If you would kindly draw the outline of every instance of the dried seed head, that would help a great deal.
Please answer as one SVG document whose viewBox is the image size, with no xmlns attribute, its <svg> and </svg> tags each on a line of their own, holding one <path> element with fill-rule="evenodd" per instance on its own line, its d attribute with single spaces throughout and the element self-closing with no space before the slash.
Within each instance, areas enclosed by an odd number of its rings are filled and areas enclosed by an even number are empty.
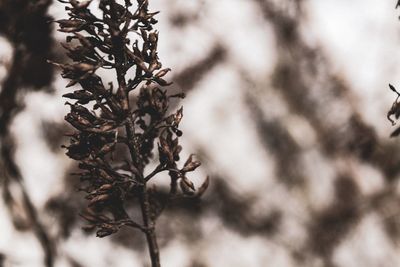
<svg viewBox="0 0 400 267">
<path fill-rule="evenodd" d="M 182 179 L 179 184 L 182 191 L 184 195 L 187 195 L 192 196 L 196 193 L 194 193 L 194 189 L 190 186 Z"/>
<path fill-rule="evenodd" d="M 138 199 L 137 194 L 142 194 L 147 181 L 159 172 L 168 170 L 171 181 L 171 199 L 178 191 L 178 182 L 184 196 L 196 197 L 203 194 L 209 183 L 208 177 L 195 195 L 195 185 L 184 175 L 199 167 L 201 162 L 193 160 L 191 155 L 181 170 L 177 167 L 182 149 L 178 139 L 183 133 L 178 128 L 183 116 L 183 107 L 175 112 L 170 111 L 170 98 L 183 98 L 185 94 L 168 95 L 164 87 L 172 84 L 163 79 L 171 69 L 163 68 L 157 53 L 159 34 L 152 28 L 157 21 L 154 17 L 159 12 L 149 13 L 148 8 L 148 0 L 136 0 L 136 9 L 131 11 L 132 1 L 124 0 L 125 6 L 114 0 L 99 0 L 99 7 L 103 17 L 96 17 L 90 10 L 91 1 L 58 0 L 66 5 L 70 18 L 56 21 L 59 26 L 59 31 L 67 33 L 66 43 L 62 45 L 72 62 L 68 64 L 51 63 L 62 69 L 62 77 L 70 80 L 67 87 L 74 86 L 81 87 L 63 95 L 73 103 L 65 103 L 71 107 L 65 118 L 77 131 L 70 135 L 70 144 L 65 146 L 69 158 L 79 161 L 80 177 L 83 184 L 80 189 L 87 194 L 88 210 L 81 216 L 89 222 L 85 229 L 90 230 L 97 228 L 96 236 L 103 237 L 110 235 L 118 231 L 120 227 L 126 225 L 147 231 L 144 227 L 132 221 L 124 207 L 128 199 Z M 100 68 L 114 69 L 117 75 L 118 86 L 109 85 L 105 86 L 101 78 L 96 73 Z M 159 163 L 157 168 L 145 178 L 144 170 L 158 147 Z M 150 213 L 153 219 L 160 209 L 152 197 L 158 192 L 154 189 L 149 191 Z M 129 31 L 139 34 L 140 40 L 129 40 Z M 129 93 L 134 90 L 140 90 L 137 98 L 131 100 Z M 127 80 L 126 73 L 133 68 L 135 74 Z M 121 152 L 114 159 L 115 151 L 124 151 L 123 146 L 129 153 Z"/>
</svg>

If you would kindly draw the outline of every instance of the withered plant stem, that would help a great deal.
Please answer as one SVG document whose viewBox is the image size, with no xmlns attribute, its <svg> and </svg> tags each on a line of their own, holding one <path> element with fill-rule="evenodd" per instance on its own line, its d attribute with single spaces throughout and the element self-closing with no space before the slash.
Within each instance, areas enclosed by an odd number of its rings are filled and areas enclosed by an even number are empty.
<svg viewBox="0 0 400 267">
<path fill-rule="evenodd" d="M 146 183 L 144 183 L 141 190 L 139 198 L 141 209 L 143 221 L 146 229 L 145 233 L 149 251 L 150 256 L 152 265 L 152 267 L 160 267 L 160 261 L 159 250 L 156 237 L 155 228 L 155 222 L 151 219 L 150 214 L 150 207 L 148 198 L 147 189 Z"/>
<path fill-rule="evenodd" d="M 161 267 L 155 229 L 156 220 L 170 199 L 201 197 L 208 185 L 208 178 L 198 190 L 187 175 L 201 165 L 191 154 L 182 167 L 178 167 L 182 148 L 179 144 L 179 138 L 183 134 L 178 128 L 183 115 L 183 108 L 170 114 L 169 103 L 170 98 L 184 98 L 183 93 L 169 95 L 167 91 L 161 88 L 171 84 L 162 78 L 171 70 L 162 66 L 157 53 L 158 33 L 152 26 L 158 22 L 154 17 L 158 12 L 150 13 L 148 9 L 148 0 L 136 0 L 137 8 L 133 14 L 129 8 L 133 5 L 130 0 L 125 0 L 124 6 L 114 0 L 100 0 L 99 7 L 103 13 L 102 18 L 98 18 L 91 13 L 89 5 L 93 1 L 58 0 L 67 4 L 69 19 L 58 20 L 60 31 L 70 34 L 63 45 L 73 63 L 69 64 L 55 64 L 63 69 L 62 76 L 71 80 L 67 87 L 79 84 L 82 89 L 63 95 L 76 103 L 67 102 L 71 109 L 65 118 L 77 131 L 70 135 L 70 145 L 66 146 L 68 156 L 79 162 L 81 180 L 84 185 L 81 189 L 86 192 L 89 203 L 85 213 L 80 214 L 90 223 L 84 227 L 88 231 L 97 229 L 96 236 L 105 237 L 115 233 L 125 226 L 139 229 L 145 234 L 152 267 Z M 148 187 L 147 183 L 151 178 L 168 169 L 171 182 L 171 189 L 167 199 L 161 199 L 157 187 Z M 105 87 L 100 76 L 95 73 L 98 68 L 114 69 L 116 73 L 117 89 L 113 91 L 113 83 L 109 83 L 109 88 Z M 129 215 L 129 208 L 136 199 L 141 210 L 142 225 Z M 143 173 L 146 166 L 153 160 L 158 161 L 157 167 L 148 174 Z M 130 101 L 128 94 L 140 85 L 140 91 L 136 99 Z M 122 144 L 127 147 L 127 153 L 112 153 Z M 129 32 L 135 32 L 140 38 L 131 41 L 127 36 Z M 135 70 L 135 75 L 127 74 L 129 69 Z M 101 56 L 97 51 L 102 51 L 108 58 Z M 155 156 L 154 150 L 158 150 L 158 160 Z M 93 106 L 86 104 L 96 102 Z M 180 188 L 178 193 L 178 181 Z"/>
<path fill-rule="evenodd" d="M 140 177 L 141 187 L 139 199 L 144 229 L 143 232 L 145 233 L 152 267 L 161 267 L 160 262 L 159 251 L 155 231 L 155 223 L 150 216 L 150 208 L 148 199 L 146 182 L 143 177 L 143 169 L 136 155 L 139 155 L 139 151 L 136 149 L 135 140 L 134 122 L 133 121 L 130 114 L 128 114 L 126 125 L 127 140 L 129 140 L 127 145 L 132 159 L 136 166 L 140 166 Z M 121 52 L 123 49 L 124 44 L 123 39 L 126 37 L 120 35 L 121 32 L 117 30 L 112 38 L 113 48 L 113 54 L 115 58 L 116 65 L 115 67 L 117 76 L 118 84 L 117 96 L 118 96 L 123 104 L 123 109 L 125 112 L 129 112 L 129 99 L 128 92 L 126 89 L 126 81 L 124 67 L 126 63 Z M 114 2 L 111 2 L 111 13 L 113 21 L 117 19 L 116 15 Z"/>
<path fill-rule="evenodd" d="M 158 246 L 156 237 L 155 228 L 155 222 L 151 219 L 150 214 L 150 208 L 147 191 L 147 182 L 143 176 L 143 169 L 140 170 L 140 176 L 141 188 L 139 198 L 144 228 L 144 233 L 145 233 L 152 265 L 152 267 L 160 267 L 160 259 Z M 126 127 L 128 140 L 135 140 L 133 131 L 132 133 L 133 126 L 133 122 L 129 119 Z M 128 145 L 131 156 L 132 161 L 135 162 L 137 161 L 137 152 L 133 143 L 130 142 L 128 143 L 133 145 Z"/>
</svg>

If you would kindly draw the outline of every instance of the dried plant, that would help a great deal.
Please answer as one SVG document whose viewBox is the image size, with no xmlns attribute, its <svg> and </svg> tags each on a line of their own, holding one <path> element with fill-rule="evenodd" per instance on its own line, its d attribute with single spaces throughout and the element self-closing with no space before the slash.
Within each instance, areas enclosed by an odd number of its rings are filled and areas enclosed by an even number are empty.
<svg viewBox="0 0 400 267">
<path fill-rule="evenodd" d="M 391 122 L 393 126 L 397 123 L 394 121 L 399 119 L 400 115 L 400 101 L 399 103 L 400 94 L 392 84 L 389 84 L 389 89 L 395 93 L 396 93 L 397 97 L 393 103 L 390 109 L 387 114 L 387 119 Z M 400 127 L 393 132 L 392 131 L 391 137 L 395 137 L 399 135 L 400 133 Z M 400 5 L 400 0 L 398 0 L 395 8 L 397 9 Z M 395 118 L 396 119 L 394 120 L 390 117 L 394 116 Z"/>
<path fill-rule="evenodd" d="M 400 104 L 398 101 L 400 97 L 400 94 L 393 85 L 389 84 L 389 86 L 390 90 L 391 90 L 397 94 L 397 98 L 396 99 L 393 103 L 391 109 L 388 111 L 387 116 L 388 120 L 394 125 L 396 124 L 395 121 L 396 120 L 398 120 L 400 116 Z M 393 134 L 392 132 L 392 136 L 396 136 L 400 133 L 395 132 L 399 130 L 396 130 Z M 390 117 L 395 116 L 395 120 Z"/>
<path fill-rule="evenodd" d="M 74 103 L 67 102 L 71 111 L 64 117 L 77 131 L 68 135 L 71 143 L 66 146 L 68 156 L 73 159 L 79 161 L 80 175 L 82 183 L 81 190 L 87 193 L 88 207 L 82 215 L 89 223 L 84 229 L 97 229 L 97 237 L 104 237 L 117 232 L 121 227 L 126 226 L 141 230 L 146 235 L 152 266 L 160 266 L 159 254 L 155 230 L 156 220 L 167 203 L 155 204 L 156 187 L 149 188 L 148 182 L 158 174 L 167 171 L 170 178 L 169 200 L 183 198 L 196 198 L 201 196 L 209 185 L 208 177 L 198 190 L 186 175 L 201 165 L 191 154 L 182 167 L 178 167 L 181 149 L 178 138 L 183 134 L 178 128 L 183 116 L 183 108 L 171 113 L 168 108 L 171 98 L 183 98 L 184 94 L 168 94 L 164 87 L 170 84 L 163 77 L 171 70 L 162 67 L 157 54 L 158 32 L 152 28 L 157 22 L 155 15 L 159 12 L 149 13 L 148 8 L 148 0 L 137 0 L 137 9 L 131 13 L 132 4 L 130 0 L 125 0 L 123 4 L 113 0 L 101 0 L 98 7 L 102 12 L 102 18 L 96 17 L 90 10 L 91 1 L 58 0 L 66 5 L 69 19 L 58 20 L 59 31 L 70 34 L 63 45 L 73 63 L 65 64 L 52 63 L 62 68 L 62 77 L 71 80 L 66 87 L 80 85 L 80 89 L 64 95 L 64 97 L 74 100 Z M 105 86 L 100 76 L 95 73 L 101 68 L 115 70 L 117 86 L 112 83 Z M 132 216 L 127 208 L 134 199 L 141 205 L 142 224 Z M 156 160 L 156 168 L 145 174 L 145 167 Z M 129 38 L 130 32 L 140 37 L 134 41 Z M 137 97 L 130 97 L 130 92 L 139 90 Z"/>
</svg>

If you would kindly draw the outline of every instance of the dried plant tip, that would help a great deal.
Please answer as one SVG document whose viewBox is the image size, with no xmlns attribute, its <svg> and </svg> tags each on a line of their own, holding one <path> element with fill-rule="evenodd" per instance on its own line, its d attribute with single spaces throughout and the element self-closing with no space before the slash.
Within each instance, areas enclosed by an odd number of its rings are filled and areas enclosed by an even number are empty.
<svg viewBox="0 0 400 267">
<path fill-rule="evenodd" d="M 118 228 L 114 226 L 108 225 L 110 226 L 104 227 L 106 226 L 102 226 L 101 230 L 99 230 L 96 232 L 96 236 L 102 238 L 110 235 L 117 232 L 118 230 Z"/>
<path fill-rule="evenodd" d="M 194 191 L 195 191 L 195 187 L 192 181 L 189 180 L 186 176 L 182 176 L 181 179 L 182 182 L 188 187 Z"/>
<path fill-rule="evenodd" d="M 174 119 L 174 126 L 177 127 L 181 121 L 183 117 L 183 107 L 181 107 L 176 113 Z"/>
<path fill-rule="evenodd" d="M 193 161 L 193 155 L 194 157 L 193 153 L 192 156 L 191 154 L 185 163 L 184 166 L 181 170 L 182 173 L 191 172 L 198 168 L 201 164 L 201 162 L 197 161 Z"/>
<path fill-rule="evenodd" d="M 391 108 L 387 114 L 387 117 L 390 122 L 394 125 L 396 124 L 394 120 L 390 118 L 392 117 L 391 116 L 395 115 L 394 116 L 396 120 L 399 119 L 400 115 L 400 102 L 397 102 L 397 99 L 396 99 Z"/>
<path fill-rule="evenodd" d="M 180 98 L 184 99 L 186 97 L 185 93 L 177 93 L 179 94 L 170 95 L 169 98 Z"/>
<path fill-rule="evenodd" d="M 184 175 L 199 167 L 200 163 L 191 156 L 180 170 L 177 165 L 182 147 L 179 143 L 179 138 L 182 134 L 179 125 L 183 117 L 183 107 L 176 111 L 169 110 L 171 97 L 184 98 L 184 93 L 169 95 L 163 87 L 172 84 L 163 79 L 170 71 L 169 67 L 162 69 L 162 64 L 159 60 L 157 51 L 159 35 L 152 27 L 157 21 L 154 17 L 158 12 L 149 13 L 148 8 L 148 0 L 137 0 L 137 9 L 133 13 L 130 9 L 131 1 L 102 0 L 98 2 L 102 17 L 97 17 L 89 10 L 89 4 L 93 1 L 59 0 L 67 5 L 69 19 L 58 19 L 59 31 L 69 33 L 63 46 L 72 63 L 66 64 L 51 63 L 62 69 L 62 77 L 70 80 L 66 87 L 77 85 L 81 88 L 63 95 L 73 103 L 65 103 L 70 106 L 70 111 L 64 119 L 75 128 L 76 132 L 69 135 L 70 141 L 69 145 L 64 146 L 67 150 L 66 154 L 71 158 L 79 161 L 81 189 L 86 195 L 88 202 L 88 209 L 82 217 L 88 221 L 87 230 L 97 229 L 96 235 L 101 238 L 115 233 L 123 226 L 139 228 L 147 237 L 153 267 L 160 266 L 154 228 L 156 217 L 152 212 L 157 209 L 155 197 L 159 192 L 148 188 L 147 182 L 158 173 L 168 170 L 171 181 L 169 200 L 178 193 L 178 183 L 184 195 L 194 197 L 203 194 L 208 186 L 209 180 L 205 181 L 196 194 L 194 184 Z M 125 208 L 126 201 L 138 200 L 142 209 L 143 225 L 139 225 L 133 221 Z M 96 73 L 99 68 L 113 69 L 116 74 L 117 85 L 105 86 L 101 77 Z M 156 148 L 159 152 L 157 168 L 146 177 L 143 170 L 153 160 Z M 114 159 L 114 152 L 117 147 L 125 147 L 128 152 Z M 141 40 L 130 40 L 129 32 L 135 31 Z M 134 90 L 139 90 L 137 97 L 131 98 L 129 94 Z M 127 73 L 132 73 L 129 79 Z"/>
<path fill-rule="evenodd" d="M 208 175 L 205 180 L 198 190 L 197 192 L 197 196 L 200 197 L 203 195 L 209 186 L 210 182 L 210 179 Z"/>
<path fill-rule="evenodd" d="M 108 191 L 113 188 L 113 185 L 111 184 L 105 184 L 101 186 L 98 190 L 99 191 Z"/>
<path fill-rule="evenodd" d="M 185 166 L 181 171 L 184 172 L 191 172 L 198 168 L 201 164 L 201 162 L 197 161 L 193 161 L 195 162 L 192 162 Z"/>
<path fill-rule="evenodd" d="M 93 205 L 101 203 L 109 199 L 110 199 L 110 195 L 106 194 L 102 194 L 102 195 L 97 196 L 90 200 L 89 205 L 89 206 L 93 206 Z"/>
<path fill-rule="evenodd" d="M 179 184 L 181 189 L 185 196 L 186 195 L 193 196 L 195 194 L 193 189 L 182 179 L 181 180 Z"/>
<path fill-rule="evenodd" d="M 94 224 L 90 224 L 82 226 L 82 230 L 89 232 L 89 231 L 93 231 L 96 227 L 96 225 Z"/>
<path fill-rule="evenodd" d="M 170 71 L 172 70 L 169 68 L 165 69 L 164 69 L 158 72 L 155 76 L 160 78 L 164 76 Z"/>
<path fill-rule="evenodd" d="M 400 127 L 398 128 L 394 131 L 391 133 L 390 137 L 396 137 L 400 135 Z"/>
<path fill-rule="evenodd" d="M 80 214 L 81 217 L 90 222 L 97 222 L 97 218 L 94 216 L 90 214 Z"/>
</svg>

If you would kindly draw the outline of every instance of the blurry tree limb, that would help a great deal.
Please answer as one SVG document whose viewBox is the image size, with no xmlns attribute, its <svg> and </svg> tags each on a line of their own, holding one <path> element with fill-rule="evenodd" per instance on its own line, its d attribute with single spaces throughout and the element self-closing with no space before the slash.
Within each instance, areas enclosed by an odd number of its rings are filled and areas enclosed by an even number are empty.
<svg viewBox="0 0 400 267">
<path fill-rule="evenodd" d="M 3 197 L 15 222 L 22 222 L 14 216 L 23 213 L 26 220 L 26 226 L 32 229 L 43 248 L 45 256 L 44 263 L 46 267 L 54 266 L 55 252 L 54 243 L 47 232 L 46 228 L 40 220 L 36 209 L 29 195 L 18 166 L 15 162 L 13 154 L 15 150 L 14 141 L 9 128 L 12 121 L 16 114 L 23 108 L 23 104 L 20 100 L 21 93 L 30 90 L 48 90 L 53 74 L 52 68 L 46 64 L 46 59 L 51 57 L 51 49 L 52 42 L 50 26 L 47 22 L 51 19 L 45 14 L 52 0 L 31 1 L 23 0 L 11 1 L 6 0 L 0 2 L 0 33 L 4 35 L 14 48 L 11 68 L 8 72 L 0 93 L 0 147 L 1 157 L 0 161 L 3 192 Z M 20 199 L 15 196 L 12 187 L 18 188 Z"/>
</svg>

